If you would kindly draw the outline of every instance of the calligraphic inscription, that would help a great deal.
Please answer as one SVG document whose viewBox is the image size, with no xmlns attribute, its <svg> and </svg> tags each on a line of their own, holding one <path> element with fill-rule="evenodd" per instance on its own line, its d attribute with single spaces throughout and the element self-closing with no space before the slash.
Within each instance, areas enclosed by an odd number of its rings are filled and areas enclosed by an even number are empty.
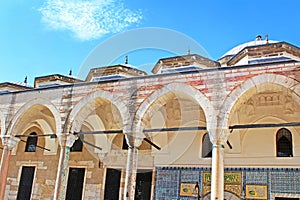
<svg viewBox="0 0 300 200">
<path fill-rule="evenodd" d="M 260 185 L 246 185 L 246 198 L 257 199 L 267 199 L 267 187 L 265 184 L 264 186 Z"/>
<path fill-rule="evenodd" d="M 241 184 L 242 180 L 242 176 L 241 172 L 227 172 L 225 173 L 224 174 L 224 184 Z M 209 172 L 203 172 L 203 183 L 207 184 L 211 184 L 211 173 Z"/>
<path fill-rule="evenodd" d="M 225 172 L 224 175 L 224 189 L 237 195 L 241 195 L 242 189 L 242 173 L 240 172 Z M 203 172 L 202 193 L 204 195 L 205 195 L 211 191 L 211 173 L 209 172 Z"/>
</svg>

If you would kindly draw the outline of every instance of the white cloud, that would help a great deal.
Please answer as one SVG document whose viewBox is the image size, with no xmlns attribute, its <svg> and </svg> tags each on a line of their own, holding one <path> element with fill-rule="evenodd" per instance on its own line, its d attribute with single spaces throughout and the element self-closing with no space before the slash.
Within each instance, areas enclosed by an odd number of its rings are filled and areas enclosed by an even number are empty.
<svg viewBox="0 0 300 200">
<path fill-rule="evenodd" d="M 90 40 L 100 38 L 106 34 L 119 32 L 130 26 L 139 22 L 142 18 L 142 13 L 139 11 L 133 11 L 125 7 L 122 0 L 67 0 L 69 1 L 61 0 L 47 0 L 39 10 L 42 15 L 42 20 L 50 29 L 57 30 L 68 30 L 72 32 L 77 39 L 84 40 Z"/>
</svg>

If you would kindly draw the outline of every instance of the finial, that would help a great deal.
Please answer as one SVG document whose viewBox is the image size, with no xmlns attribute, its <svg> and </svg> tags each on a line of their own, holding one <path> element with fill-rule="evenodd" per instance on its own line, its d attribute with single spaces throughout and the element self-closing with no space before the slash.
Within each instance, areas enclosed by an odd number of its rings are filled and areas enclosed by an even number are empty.
<svg viewBox="0 0 300 200">
<path fill-rule="evenodd" d="M 267 45 L 269 41 L 268 37 L 268 34 L 266 34 L 266 41 Z"/>
<path fill-rule="evenodd" d="M 187 55 L 190 55 L 191 52 L 189 47 L 188 49 L 187 51 Z"/>
<path fill-rule="evenodd" d="M 125 64 L 128 64 L 128 56 L 126 56 L 125 59 Z"/>
<path fill-rule="evenodd" d="M 27 76 L 25 76 L 24 83 L 27 84 Z"/>
<path fill-rule="evenodd" d="M 69 76 L 72 76 L 72 69 L 70 69 L 69 74 Z"/>
</svg>

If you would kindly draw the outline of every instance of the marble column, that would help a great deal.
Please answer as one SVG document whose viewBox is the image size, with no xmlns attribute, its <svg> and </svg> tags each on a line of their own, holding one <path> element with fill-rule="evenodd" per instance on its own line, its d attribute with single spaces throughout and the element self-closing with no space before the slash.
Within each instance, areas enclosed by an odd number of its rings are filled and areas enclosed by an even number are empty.
<svg viewBox="0 0 300 200">
<path fill-rule="evenodd" d="M 137 174 L 138 158 L 138 148 L 142 142 L 143 139 L 141 138 L 135 138 L 131 136 L 126 135 L 126 139 L 129 147 L 128 148 L 127 162 L 126 169 L 125 185 L 124 192 L 124 200 L 134 200 L 135 196 L 136 178 Z"/>
<path fill-rule="evenodd" d="M 72 134 L 62 134 L 58 136 L 60 147 L 60 155 L 57 173 L 57 175 L 55 187 L 54 196 L 53 200 L 65 200 L 67 183 L 66 180 L 67 180 L 68 168 L 70 149 L 73 145 L 76 139 L 76 137 Z"/>
<path fill-rule="evenodd" d="M 224 198 L 224 145 L 222 144 L 213 144 L 212 155 L 212 163 L 211 182 L 211 199 L 214 200 L 220 199 L 223 200 Z"/>
<path fill-rule="evenodd" d="M 209 134 L 210 134 L 212 145 L 212 162 L 211 183 L 211 200 L 223 200 L 224 198 L 224 150 L 227 139 L 228 133 L 229 135 L 229 130 L 225 129 L 212 129 L 214 130 L 210 130 Z"/>
<path fill-rule="evenodd" d="M 5 195 L 6 186 L 8 173 L 10 161 L 11 153 L 12 150 L 17 144 L 20 140 L 21 139 L 12 136 L 8 136 L 4 135 L 5 136 L 1 136 L 3 146 L 1 162 L 0 167 L 0 199 L 4 199 Z"/>
</svg>

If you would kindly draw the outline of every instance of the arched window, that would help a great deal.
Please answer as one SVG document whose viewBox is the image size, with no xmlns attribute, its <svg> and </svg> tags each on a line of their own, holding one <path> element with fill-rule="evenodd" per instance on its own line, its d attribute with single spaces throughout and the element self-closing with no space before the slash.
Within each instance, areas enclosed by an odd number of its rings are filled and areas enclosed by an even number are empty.
<svg viewBox="0 0 300 200">
<path fill-rule="evenodd" d="M 212 156 L 212 144 L 210 140 L 209 135 L 210 134 L 206 133 L 203 135 L 202 142 L 202 158 L 211 158 Z"/>
<path fill-rule="evenodd" d="M 25 152 L 36 152 L 37 141 L 38 139 L 37 134 L 34 132 L 32 132 L 28 137 L 26 143 Z"/>
<path fill-rule="evenodd" d="M 292 139 L 292 135 L 290 131 L 287 129 L 283 128 L 279 130 L 278 131 L 276 135 L 277 154 L 277 157 L 293 157 L 293 150 Z"/>
<path fill-rule="evenodd" d="M 70 150 L 72 152 L 82 152 L 83 147 L 83 143 L 82 140 L 84 139 L 84 135 L 80 135 L 80 137 L 76 140 L 75 141 L 73 144 L 73 145 Z"/>
</svg>

